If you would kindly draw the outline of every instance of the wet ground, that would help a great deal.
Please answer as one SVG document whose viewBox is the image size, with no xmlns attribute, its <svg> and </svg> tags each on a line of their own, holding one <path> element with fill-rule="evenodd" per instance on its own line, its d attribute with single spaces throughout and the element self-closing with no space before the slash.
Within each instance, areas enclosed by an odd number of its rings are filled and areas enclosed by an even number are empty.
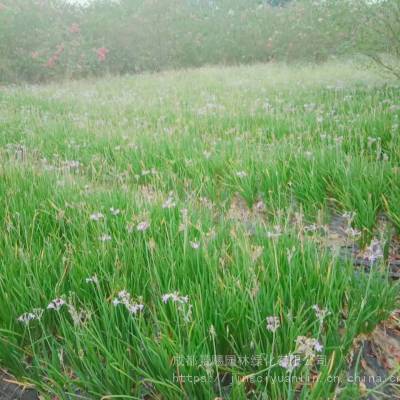
<svg viewBox="0 0 400 400">
<path fill-rule="evenodd" d="M 39 396 L 36 390 L 30 388 L 24 387 L 24 385 L 18 383 L 10 376 L 4 372 L 0 372 L 0 400 L 39 400 Z"/>
</svg>

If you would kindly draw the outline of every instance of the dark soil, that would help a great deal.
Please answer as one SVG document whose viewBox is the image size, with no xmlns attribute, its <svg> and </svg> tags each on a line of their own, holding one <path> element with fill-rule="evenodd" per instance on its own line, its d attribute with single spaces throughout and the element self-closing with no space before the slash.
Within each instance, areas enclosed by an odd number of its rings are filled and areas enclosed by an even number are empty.
<svg viewBox="0 0 400 400">
<path fill-rule="evenodd" d="M 21 385 L 17 384 L 12 378 L 12 377 L 7 374 L 3 372 L 0 372 L 0 400 L 39 400 L 39 395 L 37 391 L 33 389 L 29 388 L 25 388 Z"/>
</svg>

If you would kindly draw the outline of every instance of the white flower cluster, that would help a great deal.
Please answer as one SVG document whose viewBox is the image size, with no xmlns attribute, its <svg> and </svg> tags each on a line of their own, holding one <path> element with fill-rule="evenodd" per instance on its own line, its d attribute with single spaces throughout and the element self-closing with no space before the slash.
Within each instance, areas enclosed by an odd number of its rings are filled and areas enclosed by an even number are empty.
<svg viewBox="0 0 400 400">
<path fill-rule="evenodd" d="M 176 206 L 176 202 L 174 200 L 173 193 L 171 192 L 168 197 L 164 202 L 162 206 L 162 208 L 167 209 L 175 208 Z"/>
<path fill-rule="evenodd" d="M 175 293 L 168 293 L 163 295 L 162 298 L 163 303 L 166 304 L 171 300 L 172 302 L 177 303 L 183 304 L 188 303 L 189 299 L 189 297 L 187 296 L 180 296 L 178 292 L 173 292 Z"/>
<path fill-rule="evenodd" d="M 139 223 L 138 222 L 137 228 L 136 226 L 137 231 L 142 231 L 142 232 L 147 230 L 150 226 L 150 223 L 147 221 L 143 221 Z"/>
<path fill-rule="evenodd" d="M 73 319 L 75 325 L 79 325 L 90 318 L 90 312 L 85 310 L 81 311 L 76 310 L 74 306 L 61 297 L 59 297 L 52 300 L 47 306 L 47 310 L 52 310 L 58 312 L 65 306 Z M 189 322 L 191 319 L 192 306 L 189 302 L 189 296 L 180 296 L 178 292 L 173 292 L 162 295 L 162 300 L 165 305 L 169 302 L 176 303 L 179 309 L 182 313 L 185 321 Z M 122 305 L 127 309 L 130 314 L 135 315 L 144 310 L 144 304 L 133 301 L 130 293 L 126 290 L 120 290 L 112 302 L 115 307 Z M 24 325 L 28 325 L 31 321 L 40 320 L 44 311 L 43 309 L 37 308 L 23 314 L 18 317 L 17 320 Z M 99 280 L 96 274 L 95 275 L 85 278 L 85 282 L 91 284 L 98 284 Z"/>
<path fill-rule="evenodd" d="M 276 316 L 270 316 L 266 318 L 267 324 L 267 330 L 274 332 L 280 327 L 280 321 L 278 317 Z"/>
<path fill-rule="evenodd" d="M 30 312 L 26 312 L 17 318 L 17 320 L 21 323 L 25 325 L 28 325 L 31 321 L 36 320 L 40 320 L 44 312 L 44 310 L 40 308 L 35 308 Z M 64 299 L 60 298 L 55 298 L 48 304 L 47 309 L 50 310 L 54 310 L 58 312 L 66 303 Z"/>
<path fill-rule="evenodd" d="M 296 352 L 302 354 L 307 358 L 311 358 L 315 357 L 315 353 L 319 353 L 323 351 L 323 346 L 319 343 L 317 339 L 313 338 L 309 338 L 304 336 L 298 336 L 296 340 Z"/>
<path fill-rule="evenodd" d="M 289 354 L 284 356 L 279 360 L 279 365 L 283 368 L 291 372 L 300 365 L 300 360 L 299 356 L 293 354 Z"/>
<path fill-rule="evenodd" d="M 56 311 L 58 311 L 67 303 L 61 298 L 57 298 L 53 300 L 48 304 L 47 309 L 52 309 Z"/>
<path fill-rule="evenodd" d="M 312 307 L 315 312 L 316 316 L 319 320 L 321 324 L 323 323 L 325 318 L 330 314 L 328 310 L 324 308 L 321 308 L 316 304 L 312 306 Z"/>
<path fill-rule="evenodd" d="M 169 302 L 175 303 L 177 307 L 177 309 L 182 316 L 185 323 L 189 323 L 191 321 L 192 317 L 192 304 L 189 304 L 189 296 L 180 296 L 178 292 L 175 292 L 171 293 L 167 293 L 163 295 L 162 296 L 162 300 L 165 305 Z"/>
<path fill-rule="evenodd" d="M 27 312 L 23 314 L 17 318 L 18 321 L 25 325 L 27 325 L 33 320 L 40 320 L 44 310 L 39 308 L 35 308 L 37 309 L 33 309 L 31 312 Z"/>
<path fill-rule="evenodd" d="M 294 354 L 292 353 L 281 357 L 279 361 L 279 365 L 290 373 L 301 364 L 301 359 L 300 355 L 304 356 L 307 360 L 314 360 L 316 356 L 316 353 L 321 353 L 323 350 L 323 345 L 320 344 L 318 340 L 314 338 L 310 338 L 303 336 L 298 336 L 296 340 L 296 349 Z"/>
<path fill-rule="evenodd" d="M 113 300 L 113 304 L 115 307 L 119 305 L 124 305 L 130 314 L 135 315 L 140 312 L 144 309 L 144 305 L 140 303 L 136 303 L 132 301 L 131 296 L 126 290 L 123 290 L 118 293 L 117 297 Z"/>
<path fill-rule="evenodd" d="M 85 281 L 87 283 L 98 284 L 99 282 L 98 278 L 96 274 L 93 274 L 95 275 L 86 278 Z"/>
</svg>

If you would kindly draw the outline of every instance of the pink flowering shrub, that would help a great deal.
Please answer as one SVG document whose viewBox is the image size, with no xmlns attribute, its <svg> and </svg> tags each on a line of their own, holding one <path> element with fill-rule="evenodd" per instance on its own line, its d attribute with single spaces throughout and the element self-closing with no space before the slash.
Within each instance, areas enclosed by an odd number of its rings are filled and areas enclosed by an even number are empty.
<svg viewBox="0 0 400 400">
<path fill-rule="evenodd" d="M 203 5 L 185 0 L 177 0 L 170 2 L 163 0 L 139 1 L 140 7 L 128 1 L 112 2 L 94 2 L 86 8 L 75 3 L 55 2 L 50 0 L 0 0 L 0 81 L 39 81 L 51 79 L 83 77 L 89 75 L 132 73 L 145 70 L 199 66 L 206 64 L 228 64 L 283 61 L 300 61 L 323 62 L 331 56 L 355 54 L 360 50 L 360 42 L 364 50 L 387 51 L 387 40 L 377 40 L 372 35 L 364 34 L 361 42 L 357 37 L 361 17 L 386 4 L 370 4 L 368 9 L 357 6 L 358 3 L 344 0 L 309 3 L 305 0 L 291 0 L 282 7 L 272 7 L 271 2 L 256 0 L 232 0 L 226 4 L 222 2 L 217 6 L 212 2 Z M 373 18 L 369 24 L 375 23 Z"/>
<path fill-rule="evenodd" d="M 80 33 L 80 28 L 79 24 L 75 23 L 74 24 L 73 22 L 69 28 L 69 32 L 72 33 Z"/>
<path fill-rule="evenodd" d="M 106 60 L 107 56 L 107 55 L 109 51 L 108 49 L 104 47 L 99 47 L 96 52 L 98 61 L 103 62 Z"/>
</svg>

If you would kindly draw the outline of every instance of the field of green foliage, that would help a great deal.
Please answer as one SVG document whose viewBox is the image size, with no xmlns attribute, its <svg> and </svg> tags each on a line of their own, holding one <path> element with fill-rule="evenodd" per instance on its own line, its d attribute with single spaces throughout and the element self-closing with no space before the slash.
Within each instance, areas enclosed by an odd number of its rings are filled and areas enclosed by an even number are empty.
<svg viewBox="0 0 400 400">
<path fill-rule="evenodd" d="M 37 86 L 8 86 L 0 89 L 0 365 L 23 383 L 32 383 L 49 398 L 68 399 L 320 399 L 331 398 L 356 399 L 361 387 L 349 383 L 347 359 L 356 336 L 369 332 L 397 307 L 398 287 L 387 275 L 388 244 L 400 227 L 400 186 L 399 85 L 349 63 L 294 68 L 279 64 L 224 68 L 211 68 Z M 339 217 L 348 224 L 343 234 L 374 267 L 356 270 L 351 258 L 340 257 L 341 244 L 330 234 L 334 222 Z M 394 226 L 395 233 L 376 228 L 382 215 Z"/>
</svg>

